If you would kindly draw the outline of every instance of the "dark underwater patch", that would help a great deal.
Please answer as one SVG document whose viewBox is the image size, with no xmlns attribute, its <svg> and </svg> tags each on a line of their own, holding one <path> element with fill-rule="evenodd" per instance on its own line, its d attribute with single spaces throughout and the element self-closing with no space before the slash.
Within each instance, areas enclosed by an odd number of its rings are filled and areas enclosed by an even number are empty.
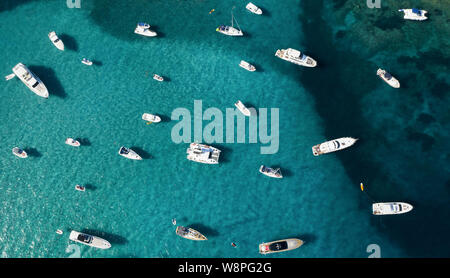
<svg viewBox="0 0 450 278">
<path fill-rule="evenodd" d="M 378 18 L 374 23 L 375 26 L 382 30 L 386 30 L 397 29 L 401 28 L 405 22 L 402 17 L 397 16 L 385 17 L 382 16 Z"/>
</svg>

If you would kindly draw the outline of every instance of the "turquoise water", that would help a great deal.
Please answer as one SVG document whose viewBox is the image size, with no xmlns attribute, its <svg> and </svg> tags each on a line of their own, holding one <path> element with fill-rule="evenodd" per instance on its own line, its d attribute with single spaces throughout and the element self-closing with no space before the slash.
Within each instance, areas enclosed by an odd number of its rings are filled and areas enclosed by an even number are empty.
<svg viewBox="0 0 450 278">
<path fill-rule="evenodd" d="M 68 257 L 72 254 L 69 230 L 85 231 L 109 240 L 114 247 L 104 251 L 80 245 L 81 257 L 258 257 L 258 243 L 289 237 L 300 237 L 307 243 L 295 251 L 268 256 L 277 257 L 367 257 L 366 246 L 378 243 L 382 257 L 448 257 L 450 180 L 449 87 L 449 28 L 445 24 L 449 6 L 437 1 L 409 1 L 429 11 L 431 20 L 422 23 L 398 20 L 399 3 L 384 0 L 381 9 L 369 9 L 352 1 L 253 1 L 265 11 L 262 17 L 245 11 L 246 1 L 127 1 L 81 0 L 81 9 L 68 9 L 64 1 L 3 1 L 0 5 L 0 64 L 5 76 L 18 61 L 26 64 L 48 87 L 51 96 L 46 100 L 34 95 L 17 78 L 1 84 L 0 129 L 0 196 L 2 215 L 0 238 L 1 257 Z M 186 144 L 174 144 L 171 139 L 171 129 L 178 122 L 169 120 L 173 110 L 182 106 L 192 111 L 194 100 L 203 100 L 203 107 L 232 108 L 237 98 L 256 108 L 280 108 L 280 149 L 275 155 L 260 155 L 260 144 L 211 144 L 223 150 L 220 165 L 202 165 L 185 160 Z M 314 158 L 310 147 L 326 140 L 343 136 L 359 137 L 360 141 L 350 150 Z M 376 217 L 371 215 L 371 201 L 408 201 L 416 207 L 411 213 L 400 216 Z M 273 56 L 277 48 L 298 48 L 318 60 L 319 68 L 307 69 L 283 61 Z M 236 6 L 234 13 L 246 36 L 242 38 L 226 37 L 214 31 L 219 24 L 229 24 L 231 6 Z M 171 218 L 177 218 L 177 224 L 196 228 L 208 237 L 208 242 L 193 242 L 177 236 Z M 374 75 L 378 67 L 386 68 L 401 81 L 402 89 L 393 90 Z M 154 38 L 139 37 L 133 33 L 137 21 L 147 21 L 161 36 Z M 270 179 L 258 173 L 260 164 L 280 166 L 285 176 L 282 180 Z M 116 154 L 121 145 L 135 148 L 146 160 L 133 162 Z M 54 29 L 66 45 L 66 51 L 60 52 L 48 41 L 47 34 Z M 163 123 L 147 125 L 139 118 L 145 111 L 163 116 Z M 24 148 L 31 156 L 21 161 L 10 153 L 15 145 Z M 259 72 L 251 73 L 237 67 L 241 58 L 254 64 Z M 84 146 L 72 149 L 63 143 L 66 137 L 78 138 Z M 169 82 L 157 82 L 150 78 L 153 72 L 166 76 Z M 88 68 L 79 62 L 85 56 L 96 64 Z M 76 183 L 88 185 L 85 193 L 73 190 Z M 359 190 L 359 182 L 365 182 L 365 194 Z M 62 236 L 55 233 L 57 228 L 65 231 Z"/>
</svg>

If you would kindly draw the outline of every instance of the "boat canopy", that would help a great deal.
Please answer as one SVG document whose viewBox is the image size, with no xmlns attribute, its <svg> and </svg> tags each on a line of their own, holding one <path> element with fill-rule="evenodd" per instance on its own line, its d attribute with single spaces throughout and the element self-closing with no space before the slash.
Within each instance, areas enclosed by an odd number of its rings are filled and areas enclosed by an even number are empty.
<svg viewBox="0 0 450 278">
<path fill-rule="evenodd" d="M 287 54 L 290 56 L 296 57 L 300 57 L 301 53 L 300 51 L 290 48 L 287 50 Z"/>
<path fill-rule="evenodd" d="M 277 251 L 284 250 L 288 248 L 288 245 L 286 241 L 282 241 L 280 242 L 274 243 L 269 246 L 269 249 L 272 251 Z"/>
<path fill-rule="evenodd" d="M 418 9 L 414 8 L 413 7 L 412 12 L 418 15 L 421 15 L 421 11 Z"/>
<path fill-rule="evenodd" d="M 388 80 L 389 80 L 393 77 L 392 76 L 391 74 L 386 72 L 384 75 L 384 77 Z"/>
<path fill-rule="evenodd" d="M 139 27 L 148 28 L 150 27 L 149 24 L 143 22 L 139 22 L 138 25 Z"/>
</svg>

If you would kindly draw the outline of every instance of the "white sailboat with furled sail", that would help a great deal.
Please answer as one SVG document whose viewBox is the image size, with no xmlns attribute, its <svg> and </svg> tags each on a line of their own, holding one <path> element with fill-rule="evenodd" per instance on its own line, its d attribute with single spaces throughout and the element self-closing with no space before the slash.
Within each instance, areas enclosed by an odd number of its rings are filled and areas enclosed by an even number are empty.
<svg viewBox="0 0 450 278">
<path fill-rule="evenodd" d="M 217 29 L 216 27 L 216 31 L 229 36 L 243 36 L 243 33 L 237 21 L 234 17 L 233 12 L 231 12 L 231 26 L 224 25 L 220 25 Z M 234 22 L 236 22 L 236 24 L 239 29 L 236 29 L 234 26 Z M 233 8 L 234 10 L 234 7 Z"/>
</svg>

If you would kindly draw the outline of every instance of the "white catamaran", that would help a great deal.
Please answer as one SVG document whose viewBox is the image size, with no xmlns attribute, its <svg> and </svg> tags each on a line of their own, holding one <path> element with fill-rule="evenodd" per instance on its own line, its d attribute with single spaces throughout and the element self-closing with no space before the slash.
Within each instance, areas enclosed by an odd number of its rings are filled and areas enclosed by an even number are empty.
<svg viewBox="0 0 450 278">
<path fill-rule="evenodd" d="M 49 94 L 47 89 L 43 82 L 34 74 L 23 64 L 22 63 L 18 63 L 12 70 L 15 75 L 33 92 L 39 96 L 43 97 L 44 98 L 48 98 Z"/>
<path fill-rule="evenodd" d="M 234 17 L 233 13 L 231 11 L 231 17 L 232 15 L 231 22 L 231 26 L 221 25 L 217 28 L 216 27 L 216 31 L 229 36 L 243 36 L 243 33 L 239 26 L 237 21 Z M 236 21 L 237 27 L 238 25 L 239 30 L 234 27 L 234 21 Z"/>
<path fill-rule="evenodd" d="M 333 152 L 347 148 L 353 145 L 358 139 L 357 139 L 350 137 L 343 137 L 336 139 L 332 140 L 313 146 L 312 149 L 314 156 L 317 156 L 328 153 Z"/>
</svg>

